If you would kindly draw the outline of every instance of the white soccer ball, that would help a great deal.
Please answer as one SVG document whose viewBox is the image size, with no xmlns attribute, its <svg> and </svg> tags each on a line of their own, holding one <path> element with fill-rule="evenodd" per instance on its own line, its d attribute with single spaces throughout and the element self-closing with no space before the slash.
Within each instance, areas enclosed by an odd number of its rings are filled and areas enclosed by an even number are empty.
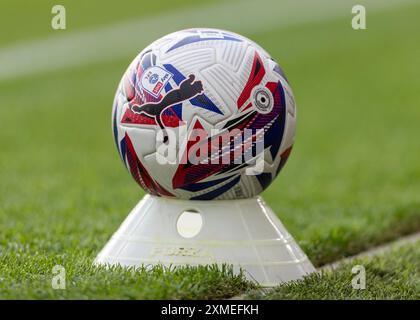
<svg viewBox="0 0 420 320">
<path fill-rule="evenodd" d="M 153 195 L 199 200 L 248 198 L 259 194 L 273 181 L 287 160 L 293 144 L 296 118 L 295 102 L 291 88 L 279 65 L 265 50 L 247 38 L 231 32 L 215 29 L 189 29 L 170 34 L 159 39 L 148 46 L 131 63 L 120 82 L 115 98 L 112 116 L 114 138 L 121 158 L 135 180 L 144 190 Z"/>
</svg>

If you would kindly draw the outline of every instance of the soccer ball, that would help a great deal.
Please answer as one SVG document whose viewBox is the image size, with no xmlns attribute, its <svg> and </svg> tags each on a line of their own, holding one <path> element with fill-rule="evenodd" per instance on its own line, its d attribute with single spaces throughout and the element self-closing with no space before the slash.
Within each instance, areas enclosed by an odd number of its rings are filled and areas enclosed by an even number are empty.
<svg viewBox="0 0 420 320">
<path fill-rule="evenodd" d="M 112 115 L 113 132 L 118 151 L 125 165 L 135 180 L 144 190 L 152 195 L 197 200 L 249 198 L 259 194 L 273 181 L 285 163 L 290 153 L 294 139 L 296 114 L 294 97 L 290 86 L 281 68 L 267 52 L 251 40 L 232 32 L 215 29 L 187 29 L 164 36 L 146 47 L 132 62 L 123 76 L 116 93 Z"/>
</svg>

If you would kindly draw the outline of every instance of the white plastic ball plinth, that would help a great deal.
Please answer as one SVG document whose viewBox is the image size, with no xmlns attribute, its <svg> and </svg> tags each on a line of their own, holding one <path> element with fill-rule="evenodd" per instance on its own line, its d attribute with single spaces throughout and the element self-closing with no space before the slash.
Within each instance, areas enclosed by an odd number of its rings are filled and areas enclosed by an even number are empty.
<svg viewBox="0 0 420 320">
<path fill-rule="evenodd" d="M 278 218 L 260 197 L 237 200 L 197 201 L 162 198 L 146 195 L 137 205 L 98 255 L 95 264 L 130 266 L 153 265 L 161 264 L 167 266 L 221 264 L 225 263 L 233 265 L 235 271 L 244 270 L 246 277 L 257 282 L 264 286 L 273 286 L 287 281 L 299 279 L 316 270 Z"/>
</svg>

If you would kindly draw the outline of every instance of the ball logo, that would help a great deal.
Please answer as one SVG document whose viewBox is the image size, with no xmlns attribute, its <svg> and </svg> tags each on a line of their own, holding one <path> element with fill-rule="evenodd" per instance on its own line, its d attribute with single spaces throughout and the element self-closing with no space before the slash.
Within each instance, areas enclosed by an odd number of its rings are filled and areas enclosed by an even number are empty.
<svg viewBox="0 0 420 320">
<path fill-rule="evenodd" d="M 159 79 L 159 76 L 156 74 L 152 74 L 149 79 L 149 83 L 151 84 L 155 84 Z"/>
<path fill-rule="evenodd" d="M 251 96 L 252 94 L 252 103 L 258 111 L 259 113 L 266 114 L 271 112 L 273 108 L 273 97 L 271 93 L 266 87 L 260 86 L 256 86 L 252 91 Z"/>
<path fill-rule="evenodd" d="M 169 72 L 162 68 L 157 66 L 153 66 L 144 71 L 140 84 L 142 88 L 153 96 L 157 98 L 159 97 L 160 93 L 165 85 L 169 82 L 173 75 Z"/>
<path fill-rule="evenodd" d="M 158 102 L 152 103 L 147 103 L 140 105 L 132 105 L 131 108 L 132 111 L 139 114 L 143 113 L 150 117 L 153 117 L 163 130 L 164 126 L 161 117 L 164 110 L 168 107 L 175 104 L 191 98 L 199 94 L 203 91 L 203 86 L 201 81 L 195 81 L 195 75 L 190 74 L 188 78 L 183 80 L 180 84 L 178 88 L 175 88 L 166 93 L 162 99 Z M 158 85 L 163 82 L 159 80 L 155 86 L 153 90 L 158 90 L 160 91 L 164 84 Z M 169 81 L 170 77 L 164 82 L 166 83 Z"/>
</svg>

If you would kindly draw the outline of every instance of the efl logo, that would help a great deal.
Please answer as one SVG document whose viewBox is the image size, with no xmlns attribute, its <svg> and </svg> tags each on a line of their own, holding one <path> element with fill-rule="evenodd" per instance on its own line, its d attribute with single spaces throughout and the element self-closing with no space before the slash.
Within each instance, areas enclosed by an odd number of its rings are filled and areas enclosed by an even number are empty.
<svg viewBox="0 0 420 320">
<path fill-rule="evenodd" d="M 157 66 L 153 66 L 145 70 L 141 79 L 141 87 L 146 91 L 155 97 L 158 98 L 163 88 L 169 81 L 173 75 L 169 72 L 162 68 Z"/>
</svg>

